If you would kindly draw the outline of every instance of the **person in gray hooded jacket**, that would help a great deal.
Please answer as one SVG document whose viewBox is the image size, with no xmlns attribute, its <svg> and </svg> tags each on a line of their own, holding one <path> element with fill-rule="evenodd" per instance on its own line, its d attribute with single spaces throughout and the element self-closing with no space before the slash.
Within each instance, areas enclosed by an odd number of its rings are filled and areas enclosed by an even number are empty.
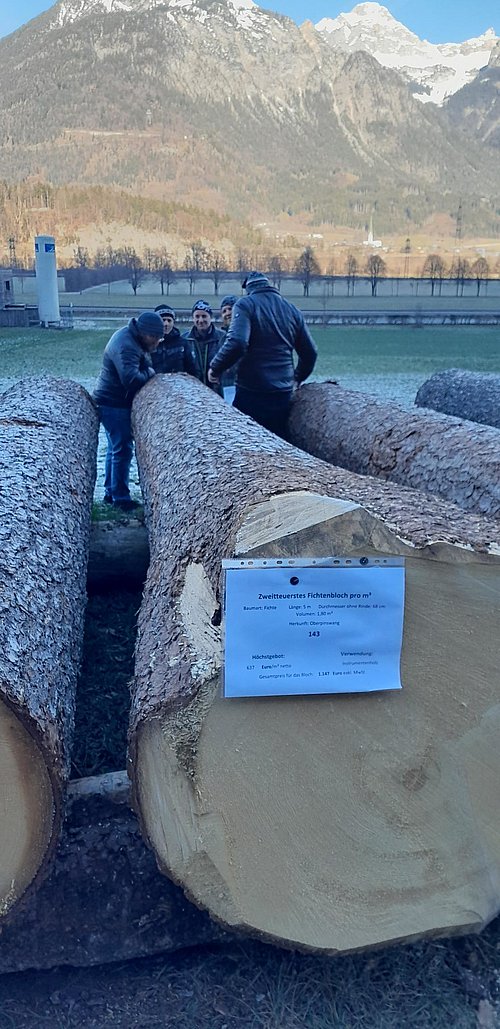
<svg viewBox="0 0 500 1029">
<path fill-rule="evenodd" d="M 243 284 L 248 296 L 239 298 L 234 305 L 231 322 L 225 341 L 210 363 L 208 374 L 209 383 L 217 383 L 225 370 L 239 360 L 233 406 L 280 436 L 284 437 L 294 388 L 311 374 L 317 357 L 317 348 L 299 310 L 285 299 L 263 274 L 252 271 Z M 294 366 L 294 352 L 298 359 Z"/>
<path fill-rule="evenodd" d="M 131 499 L 129 488 L 129 475 L 133 452 L 133 440 L 131 422 L 131 407 L 135 395 L 155 373 L 151 363 L 150 353 L 158 346 L 163 336 L 163 323 L 159 314 L 147 310 L 137 318 L 132 318 L 127 325 L 113 334 L 105 347 L 101 370 L 94 396 L 106 434 L 108 443 L 105 466 L 105 487 L 104 502 L 127 511 L 139 506 L 137 502 Z"/>
</svg>

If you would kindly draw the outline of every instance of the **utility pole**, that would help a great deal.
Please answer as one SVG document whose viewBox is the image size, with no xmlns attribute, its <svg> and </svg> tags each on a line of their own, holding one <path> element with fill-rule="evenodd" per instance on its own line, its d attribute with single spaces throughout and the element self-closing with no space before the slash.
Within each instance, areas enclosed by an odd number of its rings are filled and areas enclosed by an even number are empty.
<svg viewBox="0 0 500 1029">
<path fill-rule="evenodd" d="M 457 250 L 459 250 L 461 245 L 463 229 L 462 200 L 460 199 L 456 217 L 456 222 L 455 245 Z"/>
<path fill-rule="evenodd" d="M 404 251 L 404 262 L 403 277 L 408 279 L 410 271 L 410 260 L 411 246 L 410 237 L 407 237 L 405 242 Z"/>
<path fill-rule="evenodd" d="M 16 245 L 16 239 L 12 236 L 8 238 L 9 260 L 9 264 L 11 268 L 17 268 Z"/>
</svg>

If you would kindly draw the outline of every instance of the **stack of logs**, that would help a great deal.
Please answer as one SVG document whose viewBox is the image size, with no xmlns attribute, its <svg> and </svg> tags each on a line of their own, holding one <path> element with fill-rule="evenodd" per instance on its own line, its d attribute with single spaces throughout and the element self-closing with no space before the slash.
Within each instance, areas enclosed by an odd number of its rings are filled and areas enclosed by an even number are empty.
<svg viewBox="0 0 500 1029">
<path fill-rule="evenodd" d="M 317 952 L 343 952 L 418 937 L 480 928 L 499 911 L 500 846 L 498 836 L 498 598 L 500 583 L 499 525 L 481 513 L 490 494 L 475 471 L 481 503 L 465 511 L 447 500 L 326 463 L 271 435 L 187 376 L 155 377 L 134 400 L 133 420 L 149 538 L 150 562 L 140 614 L 130 720 L 128 772 L 141 829 L 162 871 L 222 926 Z M 2 524 L 13 526 L 3 548 L 1 573 L 7 582 L 2 625 L 0 761 L 8 798 L 7 833 L 0 829 L 0 897 L 4 915 L 44 869 L 58 833 L 82 626 L 97 420 L 89 398 L 72 383 L 17 386 L 0 400 L 3 474 L 13 477 Z M 406 558 L 406 590 L 401 671 L 403 691 L 376 694 L 229 700 L 221 699 L 222 557 L 320 557 L 332 555 Z M 306 404 L 305 388 L 297 401 Z"/>
</svg>

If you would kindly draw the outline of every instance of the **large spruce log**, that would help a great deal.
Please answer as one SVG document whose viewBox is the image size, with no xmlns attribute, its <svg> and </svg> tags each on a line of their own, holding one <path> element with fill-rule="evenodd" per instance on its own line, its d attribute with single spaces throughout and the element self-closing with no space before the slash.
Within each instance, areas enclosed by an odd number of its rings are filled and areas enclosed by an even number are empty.
<svg viewBox="0 0 500 1029">
<path fill-rule="evenodd" d="M 59 836 L 62 793 L 69 770 L 69 749 L 86 600 L 85 583 L 95 469 L 98 423 L 95 407 L 84 389 L 73 382 L 53 379 L 25 379 L 0 396 L 0 534 L 2 543 L 0 557 L 1 610 L 0 627 L 0 916 L 5 916 L 34 880 L 44 872 Z"/>
<path fill-rule="evenodd" d="M 500 428 L 500 375 L 495 373 L 480 373 L 459 369 L 450 369 L 436 373 L 423 383 L 416 394 L 415 405 L 430 408 L 443 413 Z"/>
<path fill-rule="evenodd" d="M 478 928 L 498 912 L 500 895 L 499 795 L 498 612 L 500 569 L 497 525 L 416 492 L 333 468 L 276 438 L 185 376 L 156 377 L 134 400 L 133 420 L 152 556 L 139 621 L 129 743 L 129 767 L 143 832 L 155 851 L 159 866 L 221 923 L 277 941 L 325 952 L 346 951 L 423 935 Z M 220 698 L 221 640 L 218 624 L 221 595 L 221 558 L 229 556 L 314 557 L 332 555 L 405 555 L 407 578 L 401 691 L 375 694 L 230 700 Z"/>
<path fill-rule="evenodd" d="M 367 394 L 342 388 L 333 382 L 305 384 L 295 395 L 289 423 L 289 437 L 292 443 L 317 457 L 354 472 L 389 480 L 414 488 L 437 494 L 464 509 L 495 517 L 500 517 L 500 434 L 497 429 L 458 419 L 432 411 L 416 410 L 407 411 L 395 403 L 385 402 Z"/>
</svg>

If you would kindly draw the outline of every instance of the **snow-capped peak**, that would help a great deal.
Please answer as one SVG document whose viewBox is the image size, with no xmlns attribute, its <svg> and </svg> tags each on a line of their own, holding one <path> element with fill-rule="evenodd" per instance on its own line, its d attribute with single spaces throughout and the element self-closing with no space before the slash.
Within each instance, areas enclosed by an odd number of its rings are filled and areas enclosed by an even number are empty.
<svg viewBox="0 0 500 1029">
<path fill-rule="evenodd" d="M 200 3 L 196 0 L 62 0 L 57 6 L 57 24 L 61 26 L 70 22 L 74 22 L 81 18 L 93 13 L 140 12 L 161 8 L 166 11 L 191 11 L 194 17 L 199 14 L 204 22 L 207 16 L 206 5 Z M 224 0 L 224 5 L 230 9 L 238 25 L 242 27 L 247 27 L 252 24 L 256 13 L 260 12 L 258 5 L 252 0 Z"/>
<path fill-rule="evenodd" d="M 490 55 L 499 39 L 491 27 L 480 36 L 461 43 L 433 44 L 420 38 L 395 19 L 385 7 L 375 2 L 357 4 L 349 13 L 341 13 L 336 19 L 324 18 L 315 27 L 333 47 L 348 52 L 366 50 L 382 65 L 400 72 L 416 89 L 415 96 L 424 102 L 432 101 L 441 105 L 447 97 L 460 89 L 476 75 L 480 68 L 488 63 Z"/>
</svg>

